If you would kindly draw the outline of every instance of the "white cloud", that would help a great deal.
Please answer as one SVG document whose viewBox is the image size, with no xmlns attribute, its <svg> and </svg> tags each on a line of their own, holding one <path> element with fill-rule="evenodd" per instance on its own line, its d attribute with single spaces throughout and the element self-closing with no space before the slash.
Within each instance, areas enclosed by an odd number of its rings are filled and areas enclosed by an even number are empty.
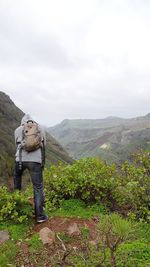
<svg viewBox="0 0 150 267">
<path fill-rule="evenodd" d="M 150 4 L 147 0 L 142 1 L 116 0 L 111 1 L 87 0 L 79 0 L 75 1 L 71 0 L 58 0 L 54 1 L 50 0 L 25 0 L 21 1 L 17 0 L 0 0 L 0 90 L 8 93 L 17 106 L 25 112 L 29 113 L 39 121 L 47 125 L 51 125 L 57 123 L 66 118 L 100 118 L 112 115 L 128 117 L 143 115 L 149 112 L 150 86 L 150 38 L 149 34 L 150 24 L 149 11 L 150 13 Z"/>
</svg>

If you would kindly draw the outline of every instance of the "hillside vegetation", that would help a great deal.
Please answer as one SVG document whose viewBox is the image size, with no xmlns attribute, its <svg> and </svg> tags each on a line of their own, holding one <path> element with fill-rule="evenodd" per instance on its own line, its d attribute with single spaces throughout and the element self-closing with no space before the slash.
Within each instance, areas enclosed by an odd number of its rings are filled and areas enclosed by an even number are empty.
<svg viewBox="0 0 150 267">
<path fill-rule="evenodd" d="M 86 119 L 78 120 L 65 120 L 61 123 L 53 127 L 49 127 L 49 132 L 62 144 L 72 157 L 78 159 L 84 157 L 88 157 L 99 156 L 108 162 L 122 162 L 129 158 L 130 153 L 132 153 L 141 149 L 150 149 L 150 113 L 145 116 L 131 119 L 126 119 L 114 117 L 109 117 L 105 119 L 90 120 Z"/>
<path fill-rule="evenodd" d="M 86 121 L 64 121 L 62 137 L 67 143 L 67 134 L 75 140 L 75 146 L 81 154 L 95 153 L 101 145 L 100 151 L 105 151 L 104 158 L 110 161 L 119 160 L 119 154 L 122 161 L 128 152 L 138 148 L 146 147 L 146 150 L 132 154 L 132 160 L 127 160 L 119 164 L 106 162 L 99 157 L 88 157 L 72 161 L 61 145 L 51 136 L 47 134 L 47 163 L 44 172 L 45 213 L 49 215 L 49 220 L 41 224 L 36 223 L 34 214 L 33 191 L 31 184 L 26 187 L 22 192 L 18 191 L 13 192 L 1 183 L 8 185 L 13 169 L 15 148 L 14 143 L 14 130 L 20 123 L 23 112 L 17 108 L 7 95 L 0 93 L 0 184 L 0 266 L 5 267 L 11 266 L 16 267 L 39 267 L 43 266 L 54 267 L 135 267 L 150 267 L 150 164 L 149 135 L 149 115 L 132 120 L 123 120 L 119 118 L 110 118 L 106 120 Z M 39 232 L 45 228 L 52 233 L 53 239 L 51 243 L 44 243 Z M 51 240 L 49 234 L 47 240 Z M 59 135 L 59 125 L 57 131 Z"/>
<path fill-rule="evenodd" d="M 0 92 L 0 182 L 5 183 L 12 174 L 12 170 L 14 162 L 15 147 L 14 142 L 14 131 L 16 127 L 20 124 L 21 119 L 24 114 L 19 108 L 17 108 L 8 96 L 2 92 Z"/>
<path fill-rule="evenodd" d="M 0 184 L 5 184 L 9 185 L 10 177 L 12 177 L 14 164 L 15 147 L 14 140 L 14 131 L 20 124 L 22 116 L 23 118 L 24 113 L 17 107 L 16 106 L 9 97 L 9 96 L 2 92 L 0 92 Z M 49 165 L 53 163 L 55 163 L 59 161 L 70 162 L 72 161 L 68 154 L 58 142 L 51 136 L 47 133 L 47 137 L 46 158 L 46 164 Z"/>
<path fill-rule="evenodd" d="M 29 200 L 32 196 L 32 190 L 29 186 L 24 192 L 9 193 L 6 187 L 1 187 L 0 192 L 0 229 L 9 231 L 11 238 L 0 247 L 0 266 L 5 267 L 12 263 L 14 267 L 27 266 L 32 267 L 47 266 L 58 267 L 56 266 L 100 267 L 148 267 L 150 264 L 150 152 L 143 152 L 134 156 L 134 163 L 125 162 L 118 168 L 115 164 L 109 165 L 99 159 L 91 158 L 77 160 L 71 165 L 61 163 L 57 166 L 52 165 L 50 169 L 45 169 L 44 175 L 45 193 L 45 204 L 46 212 L 49 216 L 49 221 L 43 224 L 38 225 L 33 223 L 32 210 Z M 48 227 L 53 231 L 55 238 L 53 243 L 44 245 L 39 237 L 39 233 L 44 227 Z M 70 235 L 67 227 L 71 225 L 76 225 L 76 234 Z"/>
</svg>

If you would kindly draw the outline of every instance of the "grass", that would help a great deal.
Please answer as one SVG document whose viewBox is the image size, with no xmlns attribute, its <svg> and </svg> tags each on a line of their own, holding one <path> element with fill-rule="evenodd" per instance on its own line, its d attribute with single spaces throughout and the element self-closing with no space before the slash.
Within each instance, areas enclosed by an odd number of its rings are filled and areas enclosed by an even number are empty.
<svg viewBox="0 0 150 267">
<path fill-rule="evenodd" d="M 72 237 L 68 236 L 66 233 L 62 232 L 58 233 L 58 235 L 63 242 L 68 243 L 72 240 Z"/>
<path fill-rule="evenodd" d="M 8 267 L 9 262 L 10 263 L 13 263 L 17 253 L 19 250 L 18 246 L 11 240 L 8 241 L 4 243 L 4 244 L 0 246 L 0 266 L 3 267 Z"/>
<path fill-rule="evenodd" d="M 25 239 L 27 233 L 32 225 L 31 222 L 29 223 L 14 224 L 6 222 L 6 223 L 4 222 L 0 224 L 0 230 L 6 230 L 8 231 L 10 236 L 10 240 L 9 240 L 4 243 L 0 245 L 0 267 L 10 266 L 9 265 L 10 263 L 12 267 L 13 267 L 14 260 L 19 250 L 19 248 L 17 244 L 18 241 L 21 241 Z"/>
<path fill-rule="evenodd" d="M 150 245 L 144 242 L 137 240 L 135 240 L 130 243 L 126 243 L 121 246 L 118 252 L 118 256 L 120 263 L 120 267 L 126 266 L 127 267 L 135 266 L 140 267 L 146 267 L 150 266 Z"/>
<path fill-rule="evenodd" d="M 49 215 L 53 216 L 68 217 L 75 217 L 87 219 L 91 218 L 94 216 L 100 216 L 101 214 L 105 214 L 107 213 L 107 209 L 101 203 L 99 204 L 94 204 L 89 206 L 84 203 L 83 201 L 76 199 L 68 199 L 70 200 L 65 200 L 61 203 L 60 208 L 51 212 Z"/>
<path fill-rule="evenodd" d="M 30 250 L 29 248 L 30 252 L 34 252 L 39 250 L 42 249 L 43 245 L 41 240 L 40 239 L 38 234 L 36 233 L 37 234 L 33 234 L 31 238 L 28 240 L 27 241 L 27 245 L 28 243 Z"/>
<path fill-rule="evenodd" d="M 18 241 L 16 240 L 22 239 L 24 238 L 26 234 L 29 229 L 29 225 L 24 223 L 25 224 L 15 224 L 1 223 L 0 226 L 0 230 L 7 230 L 9 232 L 11 240 Z"/>
<path fill-rule="evenodd" d="M 29 259 L 28 259 L 31 263 L 38 262 L 43 265 L 47 262 L 45 257 L 50 257 L 49 254 L 39 238 L 38 233 L 32 233 L 32 227 L 33 225 L 31 221 L 27 223 L 13 224 L 9 222 L 4 223 L 4 222 L 0 224 L 0 230 L 8 230 L 11 239 L 7 241 L 0 246 L 0 267 L 9 267 L 7 266 L 15 267 L 16 256 L 19 251 L 18 241 L 27 244 L 29 248 Z M 134 240 L 130 243 L 123 244 L 120 249 L 119 254 L 121 259 L 127 257 L 126 255 L 130 254 L 130 258 L 128 260 L 129 264 L 126 266 L 135 266 L 146 267 L 150 266 L 150 257 L 149 259 L 150 247 L 149 243 L 150 241 L 150 224 L 139 222 L 141 223 L 135 223 L 136 233 L 136 240 Z M 101 203 L 88 206 L 83 201 L 75 199 L 71 199 L 62 201 L 60 208 L 48 214 L 52 217 L 58 216 L 63 217 L 76 217 L 85 219 L 89 219 L 95 217 L 93 216 L 101 217 L 101 215 L 105 216 L 107 214 L 107 210 Z M 93 250 L 93 252 L 88 252 L 93 254 L 89 254 L 89 267 L 93 264 L 98 261 L 98 257 L 100 257 L 100 251 Z M 61 239 L 64 243 L 66 245 L 71 243 L 73 237 L 68 236 L 65 232 L 57 233 Z M 80 227 L 81 234 L 80 241 L 88 240 L 89 236 L 89 229 L 85 227 Z M 85 265 L 83 265 L 82 255 L 84 258 L 84 252 L 81 256 L 76 253 L 73 257 L 74 263 L 78 261 L 78 266 L 87 266 L 85 261 Z M 22 259 L 21 265 L 25 264 L 24 263 L 24 259 Z M 121 260 L 119 267 L 123 266 Z M 136 265 L 132 264 L 133 259 Z M 141 265 L 138 265 L 138 260 Z M 38 255 L 43 251 L 42 254 Z M 26 237 L 31 236 L 28 238 Z"/>
<path fill-rule="evenodd" d="M 139 224 L 138 222 L 136 229 L 137 227 L 137 238 L 142 241 L 145 242 L 146 242 L 150 243 L 150 225 L 149 223 L 141 222 Z"/>
<path fill-rule="evenodd" d="M 90 233 L 89 228 L 85 227 L 80 227 L 81 235 L 83 239 L 88 239 Z"/>
<path fill-rule="evenodd" d="M 10 222 L 4 222 L 0 224 L 0 230 L 6 230 L 9 232 L 10 236 L 10 240 L 6 242 L 0 246 L 0 266 L 4 267 L 14 263 L 15 259 L 17 253 L 19 248 L 17 244 L 18 241 L 25 243 L 29 246 L 29 250 L 32 254 L 33 257 L 37 250 L 38 251 L 42 249 L 43 245 L 41 241 L 39 238 L 38 234 L 33 234 L 30 239 L 26 239 L 28 231 L 32 228 L 32 223 L 31 221 L 27 223 L 13 224 Z M 51 216 L 72 217 L 78 217 L 87 219 L 97 215 L 99 217 L 101 213 L 105 214 L 106 210 L 104 206 L 100 205 L 98 205 L 86 206 L 84 202 L 76 199 L 71 199 L 69 200 L 64 200 L 61 204 L 60 208 L 50 213 Z M 63 233 L 59 233 L 64 242 L 69 242 L 71 238 L 67 236 Z M 89 234 L 88 229 L 81 229 L 82 238 L 86 238 Z"/>
</svg>

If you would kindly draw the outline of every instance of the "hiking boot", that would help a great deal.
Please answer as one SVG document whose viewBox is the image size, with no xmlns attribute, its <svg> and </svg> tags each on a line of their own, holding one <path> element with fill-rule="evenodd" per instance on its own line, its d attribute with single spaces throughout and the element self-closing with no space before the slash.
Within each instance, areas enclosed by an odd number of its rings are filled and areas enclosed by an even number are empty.
<svg viewBox="0 0 150 267">
<path fill-rule="evenodd" d="M 43 215 L 39 217 L 37 217 L 37 223 L 41 223 L 47 221 L 48 220 L 48 216 L 47 215 Z"/>
</svg>

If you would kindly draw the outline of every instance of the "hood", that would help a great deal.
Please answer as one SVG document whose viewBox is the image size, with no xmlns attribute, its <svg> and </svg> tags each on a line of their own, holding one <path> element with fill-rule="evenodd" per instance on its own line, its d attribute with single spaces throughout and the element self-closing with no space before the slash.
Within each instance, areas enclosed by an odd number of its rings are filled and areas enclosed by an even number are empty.
<svg viewBox="0 0 150 267">
<path fill-rule="evenodd" d="M 21 125 L 24 125 L 27 121 L 32 120 L 33 120 L 29 114 L 25 114 L 22 119 L 21 121 Z"/>
</svg>

